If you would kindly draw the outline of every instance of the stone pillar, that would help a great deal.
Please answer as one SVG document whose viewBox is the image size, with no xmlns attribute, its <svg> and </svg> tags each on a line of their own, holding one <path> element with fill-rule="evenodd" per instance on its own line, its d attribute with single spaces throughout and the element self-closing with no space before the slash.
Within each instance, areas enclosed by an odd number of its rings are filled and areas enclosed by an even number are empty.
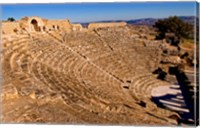
<svg viewBox="0 0 200 128">
<path fill-rule="evenodd" d="M 43 32 L 43 26 L 39 26 L 41 32 Z"/>
</svg>

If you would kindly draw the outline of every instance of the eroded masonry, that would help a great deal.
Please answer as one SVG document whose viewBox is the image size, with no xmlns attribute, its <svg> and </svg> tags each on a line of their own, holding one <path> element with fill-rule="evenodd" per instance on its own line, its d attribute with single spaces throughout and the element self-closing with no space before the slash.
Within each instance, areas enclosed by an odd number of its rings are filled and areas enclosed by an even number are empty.
<svg viewBox="0 0 200 128">
<path fill-rule="evenodd" d="M 1 93 L 2 103 L 2 112 L 1 121 L 8 123 L 42 123 L 83 124 L 107 124 L 158 125 L 176 125 L 184 121 L 192 122 L 194 120 L 191 109 L 187 105 L 185 97 L 176 77 L 180 65 L 186 65 L 184 69 L 192 71 L 192 67 L 188 65 L 187 57 L 181 57 L 187 50 L 172 46 L 164 40 L 159 41 L 155 40 L 155 32 L 150 28 L 146 26 L 131 26 L 124 22 L 114 23 L 92 23 L 85 27 L 80 24 L 71 24 L 69 20 L 49 20 L 38 17 L 25 17 L 18 21 L 2 23 L 2 51 L 1 56 L 3 80 Z"/>
</svg>

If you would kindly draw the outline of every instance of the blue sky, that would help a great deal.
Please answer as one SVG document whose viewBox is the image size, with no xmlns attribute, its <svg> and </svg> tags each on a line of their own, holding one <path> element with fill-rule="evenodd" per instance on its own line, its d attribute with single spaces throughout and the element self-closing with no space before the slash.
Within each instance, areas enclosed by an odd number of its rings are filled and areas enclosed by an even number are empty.
<svg viewBox="0 0 200 128">
<path fill-rule="evenodd" d="M 132 2 L 130 3 L 76 3 L 54 4 L 7 4 L 1 5 L 2 15 L 2 19 L 5 20 L 9 17 L 13 17 L 18 20 L 19 19 L 25 16 L 39 16 L 44 18 L 53 19 L 68 19 L 72 22 L 86 22 L 90 21 L 109 20 L 124 20 L 144 18 L 162 18 L 175 15 L 180 16 L 194 16 L 195 14 L 195 9 L 196 3 L 194 2 Z"/>
</svg>

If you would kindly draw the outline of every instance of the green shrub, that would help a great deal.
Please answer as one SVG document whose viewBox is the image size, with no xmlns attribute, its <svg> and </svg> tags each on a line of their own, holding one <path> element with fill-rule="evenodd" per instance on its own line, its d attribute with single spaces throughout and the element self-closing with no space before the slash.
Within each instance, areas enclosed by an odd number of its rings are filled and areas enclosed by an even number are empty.
<svg viewBox="0 0 200 128">
<path fill-rule="evenodd" d="M 12 22 L 16 20 L 12 17 L 10 17 L 6 20 L 9 21 L 11 21 Z"/>
<path fill-rule="evenodd" d="M 193 38 L 193 25 L 192 25 L 181 20 L 176 16 L 172 16 L 174 17 L 170 17 L 166 19 L 160 20 L 157 21 L 154 26 L 157 30 L 158 32 L 157 39 L 161 39 L 165 38 L 165 34 L 168 33 L 173 33 L 179 38 L 185 38 L 189 39 Z"/>
</svg>

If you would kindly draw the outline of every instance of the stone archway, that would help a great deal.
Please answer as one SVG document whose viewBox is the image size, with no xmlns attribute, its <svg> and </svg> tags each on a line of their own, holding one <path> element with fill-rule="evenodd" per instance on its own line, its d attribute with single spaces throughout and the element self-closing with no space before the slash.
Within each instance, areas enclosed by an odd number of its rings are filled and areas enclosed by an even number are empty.
<svg viewBox="0 0 200 128">
<path fill-rule="evenodd" d="M 39 32 L 40 30 L 40 26 L 39 28 L 37 20 L 33 19 L 32 18 L 31 23 L 32 27 L 34 31 Z"/>
<path fill-rule="evenodd" d="M 43 27 L 43 31 L 46 31 L 46 27 L 44 25 Z"/>
</svg>

